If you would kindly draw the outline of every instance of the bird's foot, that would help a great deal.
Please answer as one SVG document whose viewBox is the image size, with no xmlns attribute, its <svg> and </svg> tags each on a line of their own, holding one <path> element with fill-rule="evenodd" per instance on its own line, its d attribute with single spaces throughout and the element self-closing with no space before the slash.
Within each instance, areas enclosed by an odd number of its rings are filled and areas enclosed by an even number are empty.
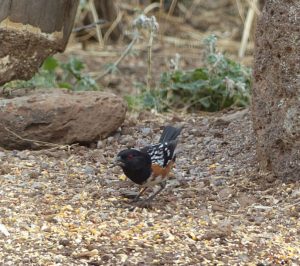
<svg viewBox="0 0 300 266">
<path fill-rule="evenodd" d="M 137 209 L 137 208 L 146 209 L 151 209 L 153 208 L 151 203 L 152 202 L 147 200 L 143 200 L 141 201 L 135 202 L 131 204 L 133 206 L 128 209 L 131 211 L 133 211 Z"/>
<path fill-rule="evenodd" d="M 130 203 L 137 203 L 140 199 L 141 198 L 137 196 L 131 200 Z"/>
<path fill-rule="evenodd" d="M 143 201 L 136 202 L 136 206 L 140 208 L 152 209 L 152 201 L 150 201 L 147 199 L 145 200 L 141 200 Z"/>
<path fill-rule="evenodd" d="M 128 199 L 136 200 L 135 199 L 137 198 L 138 194 L 138 193 L 130 191 L 124 191 L 126 192 L 122 192 L 122 196 Z"/>
</svg>

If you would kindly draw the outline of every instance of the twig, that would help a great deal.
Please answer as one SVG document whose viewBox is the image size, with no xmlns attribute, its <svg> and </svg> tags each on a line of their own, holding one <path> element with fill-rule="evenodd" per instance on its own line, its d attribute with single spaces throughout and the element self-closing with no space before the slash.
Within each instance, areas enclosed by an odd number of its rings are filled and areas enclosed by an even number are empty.
<svg viewBox="0 0 300 266">
<path fill-rule="evenodd" d="M 38 146 L 44 145 L 49 146 L 54 146 L 52 147 L 56 146 L 54 147 L 60 146 L 60 145 L 52 143 L 36 140 L 35 140 L 24 138 L 19 135 L 8 128 L 3 124 L 2 125 L 5 130 L 13 135 L 19 139 L 25 141 L 33 143 Z"/>
<path fill-rule="evenodd" d="M 172 0 L 172 2 L 168 12 L 168 16 L 171 16 L 173 13 L 175 9 L 177 2 L 177 0 Z"/>
<path fill-rule="evenodd" d="M 89 3 L 90 9 L 92 13 L 93 18 L 95 23 L 99 20 L 97 12 L 95 5 L 94 0 L 89 0 Z M 96 31 L 99 44 L 101 48 L 104 47 L 104 43 L 103 41 L 101 29 L 99 25 L 97 23 L 96 25 Z"/>
<path fill-rule="evenodd" d="M 74 33 L 76 33 L 86 29 L 90 29 L 94 27 L 98 24 L 104 24 L 108 22 L 108 21 L 101 19 L 99 19 L 99 20 L 93 23 L 86 25 L 75 28 L 71 31 Z"/>
<path fill-rule="evenodd" d="M 238 12 L 244 24 L 245 20 L 245 17 L 243 13 L 243 9 L 242 5 L 241 0 L 236 0 L 236 4 L 237 6 Z"/>
<path fill-rule="evenodd" d="M 108 74 L 110 74 L 112 70 L 116 68 L 122 60 L 126 57 L 133 47 L 135 43 L 136 43 L 139 38 L 139 34 L 137 30 L 134 31 L 134 32 L 132 41 L 130 43 L 117 60 L 117 61 L 114 62 L 112 67 L 106 69 L 102 74 L 95 78 L 96 81 L 102 78 Z"/>
<path fill-rule="evenodd" d="M 160 7 L 160 3 L 157 3 L 155 2 L 151 4 L 146 7 L 143 11 L 144 14 L 147 14 L 148 13 L 155 8 L 159 8 Z"/>
<path fill-rule="evenodd" d="M 298 204 L 300 205 L 300 200 L 296 200 L 293 204 L 289 204 L 289 205 L 283 207 L 283 209 L 286 209 L 294 206 Z"/>
<path fill-rule="evenodd" d="M 49 150 L 59 149 L 63 149 L 67 148 L 69 152 L 71 146 L 75 146 L 79 144 L 65 145 L 57 144 L 53 143 L 36 140 L 28 139 L 29 138 L 24 138 L 19 135 L 7 127 L 2 123 L 3 128 L 8 132 L 15 136 L 17 138 L 24 141 L 30 142 L 36 145 L 37 146 L 48 146 L 53 147 Z"/>
<path fill-rule="evenodd" d="M 45 152 L 50 152 L 58 149 L 61 150 L 68 150 L 66 151 L 70 154 L 71 152 L 71 148 L 75 147 L 79 145 L 79 143 L 73 143 L 75 144 L 67 145 L 69 144 L 65 145 L 58 145 L 55 147 L 50 148 L 46 149 L 41 150 L 43 151 L 38 150 L 40 151 L 32 151 L 36 154 L 45 154 Z"/>
<path fill-rule="evenodd" d="M 241 45 L 239 51 L 239 57 L 242 58 L 243 58 L 246 50 L 249 37 L 253 20 L 254 19 L 255 11 L 253 7 L 249 7 L 249 8 L 245 22 L 245 24 L 242 38 Z M 253 2 L 256 6 L 257 1 L 258 0 L 253 0 Z"/>
<path fill-rule="evenodd" d="M 103 39 L 104 41 L 104 43 L 106 43 L 110 35 L 117 26 L 121 20 L 123 16 L 123 12 L 119 11 L 116 18 L 113 22 L 109 28 L 106 32 Z"/>
<path fill-rule="evenodd" d="M 259 9 L 257 4 L 257 0 L 247 0 L 248 3 L 251 8 L 254 9 L 255 13 L 257 14 L 255 15 L 260 15 L 261 13 Z"/>
<path fill-rule="evenodd" d="M 193 13 L 196 9 L 196 7 L 200 4 L 201 0 L 194 0 L 188 9 L 186 10 L 184 18 L 185 20 L 192 17 Z"/>
<path fill-rule="evenodd" d="M 154 31 L 151 30 L 148 44 L 148 51 L 147 66 L 148 64 L 147 73 L 147 89 L 150 90 L 151 88 L 152 71 L 152 51 L 154 35 L 155 35 Z"/>
</svg>

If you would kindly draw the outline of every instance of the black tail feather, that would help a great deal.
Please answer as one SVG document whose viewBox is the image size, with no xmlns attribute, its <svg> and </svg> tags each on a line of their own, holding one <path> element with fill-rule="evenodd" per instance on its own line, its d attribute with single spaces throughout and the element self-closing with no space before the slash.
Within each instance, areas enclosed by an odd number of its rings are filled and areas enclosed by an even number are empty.
<svg viewBox="0 0 300 266">
<path fill-rule="evenodd" d="M 181 128 L 176 128 L 172 126 L 166 126 L 164 129 L 162 134 L 159 140 L 159 143 L 163 143 L 172 141 L 176 139 L 180 134 L 182 130 L 182 126 Z"/>
</svg>

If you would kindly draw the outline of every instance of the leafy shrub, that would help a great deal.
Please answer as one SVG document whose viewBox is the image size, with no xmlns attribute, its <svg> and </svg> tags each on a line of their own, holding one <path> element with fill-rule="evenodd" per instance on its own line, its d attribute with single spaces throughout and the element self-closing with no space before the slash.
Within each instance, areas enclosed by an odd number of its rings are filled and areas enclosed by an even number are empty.
<svg viewBox="0 0 300 266">
<path fill-rule="evenodd" d="M 182 108 L 188 111 L 204 110 L 207 111 L 217 111 L 230 106 L 245 106 L 249 104 L 250 97 L 251 75 L 251 70 L 231 60 L 222 54 L 216 52 L 216 36 L 211 36 L 205 40 L 205 61 L 203 67 L 186 71 L 178 70 L 170 72 L 166 72 L 162 74 L 160 82 L 160 87 L 154 90 L 145 90 L 145 88 L 140 89 L 140 92 L 134 101 L 129 99 L 133 97 L 127 97 L 127 100 L 132 108 L 154 108 L 160 111 L 165 111 L 169 109 L 175 109 Z"/>
<path fill-rule="evenodd" d="M 99 89 L 95 80 L 91 78 L 88 74 L 83 73 L 84 68 L 84 64 L 79 60 L 75 58 L 72 58 L 66 63 L 59 62 L 59 61 L 52 57 L 48 57 L 44 62 L 41 68 L 37 74 L 31 79 L 27 81 L 21 81 L 19 80 L 10 82 L 4 85 L 4 88 L 65 88 L 76 91 L 85 90 L 97 90 Z"/>
</svg>

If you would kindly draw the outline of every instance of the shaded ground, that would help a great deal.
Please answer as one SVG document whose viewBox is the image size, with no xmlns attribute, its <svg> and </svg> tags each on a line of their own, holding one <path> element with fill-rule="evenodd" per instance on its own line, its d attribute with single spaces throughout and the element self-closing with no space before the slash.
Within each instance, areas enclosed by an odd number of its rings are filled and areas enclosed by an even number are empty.
<svg viewBox="0 0 300 266">
<path fill-rule="evenodd" d="M 285 183 L 265 173 L 258 173 L 255 160 L 254 143 L 248 110 L 211 115 L 203 114 L 181 116 L 180 114 L 158 115 L 146 113 L 129 117 L 120 131 L 108 139 L 98 143 L 98 148 L 75 147 L 68 151 L 63 150 L 25 151 L 0 151 L 0 223 L 4 225 L 8 231 L 7 236 L 0 232 L 0 265 L 7 265 L 257 265 L 300 265 L 299 209 L 300 183 Z M 130 181 L 124 179 L 119 168 L 108 168 L 117 151 L 131 145 L 138 147 L 158 140 L 162 124 L 183 124 L 184 129 L 180 142 L 180 150 L 174 175 L 177 179 L 171 180 L 167 189 L 158 196 L 153 204 L 153 209 L 136 209 L 132 211 L 122 193 L 138 190 Z"/>
</svg>

